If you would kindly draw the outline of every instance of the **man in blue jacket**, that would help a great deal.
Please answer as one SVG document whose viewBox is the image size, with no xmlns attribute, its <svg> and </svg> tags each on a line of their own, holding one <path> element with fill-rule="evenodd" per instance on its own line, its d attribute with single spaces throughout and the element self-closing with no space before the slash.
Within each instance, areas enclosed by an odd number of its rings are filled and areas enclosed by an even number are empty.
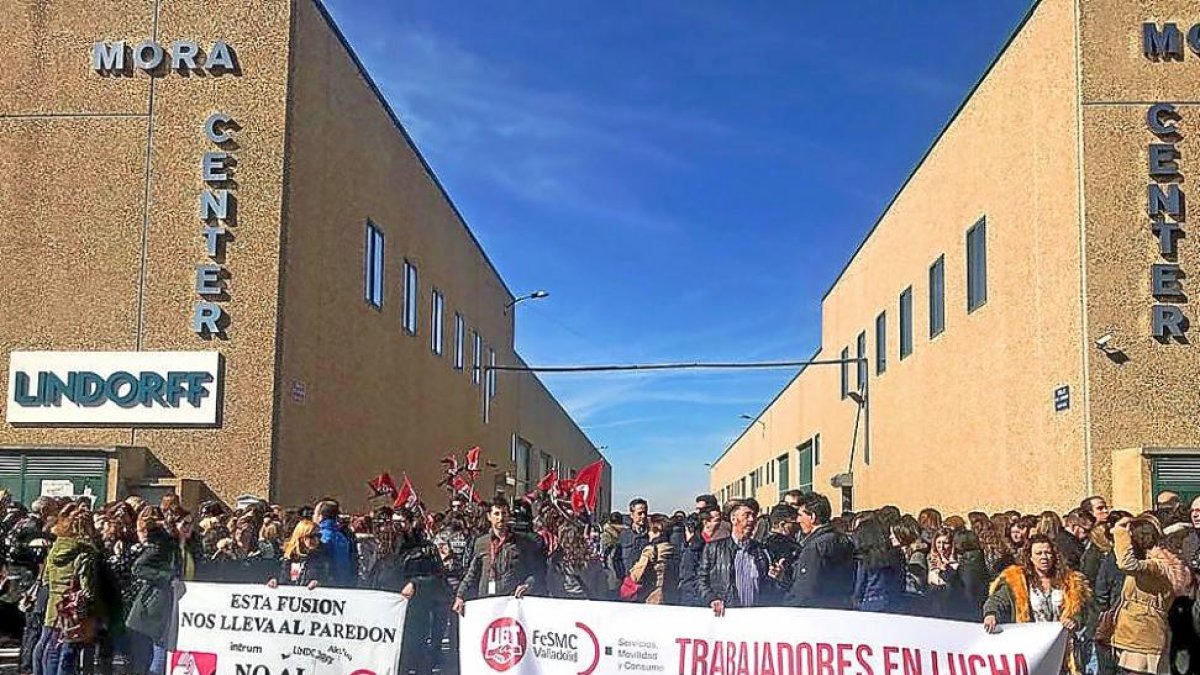
<svg viewBox="0 0 1200 675">
<path fill-rule="evenodd" d="M 333 501 L 323 501 L 318 505 L 315 515 L 320 534 L 321 545 L 326 551 L 332 563 L 334 582 L 337 587 L 352 588 L 356 586 L 358 574 L 357 558 L 354 544 L 341 527 L 339 505 Z"/>
</svg>

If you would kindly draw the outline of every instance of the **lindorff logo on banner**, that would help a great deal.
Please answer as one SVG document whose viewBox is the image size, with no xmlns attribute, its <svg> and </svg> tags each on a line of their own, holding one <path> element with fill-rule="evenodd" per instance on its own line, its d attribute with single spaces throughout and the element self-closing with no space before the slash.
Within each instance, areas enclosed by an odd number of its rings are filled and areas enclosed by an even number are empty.
<svg viewBox="0 0 1200 675">
<path fill-rule="evenodd" d="M 10 353 L 6 419 L 11 424 L 24 424 L 210 426 L 218 423 L 221 370 L 219 353 L 191 351 L 163 352 L 31 352 Z"/>
</svg>

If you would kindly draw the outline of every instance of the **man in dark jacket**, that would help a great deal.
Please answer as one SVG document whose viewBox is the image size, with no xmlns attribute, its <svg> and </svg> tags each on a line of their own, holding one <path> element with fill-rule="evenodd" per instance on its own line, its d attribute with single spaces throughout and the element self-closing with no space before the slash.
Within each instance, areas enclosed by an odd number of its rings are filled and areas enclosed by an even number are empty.
<svg viewBox="0 0 1200 675">
<path fill-rule="evenodd" d="M 648 525 L 648 505 L 645 499 L 635 498 L 629 504 L 630 526 L 619 533 L 618 546 L 612 562 L 613 569 L 618 579 L 624 579 L 640 557 L 642 552 L 649 542 Z"/>
<path fill-rule="evenodd" d="M 519 598 L 532 590 L 534 579 L 521 559 L 523 551 L 509 525 L 510 507 L 503 497 L 497 497 L 491 504 L 488 516 L 491 530 L 474 541 L 470 560 L 456 594 L 452 610 L 462 616 L 466 599 L 511 595 Z"/>
<path fill-rule="evenodd" d="M 790 587 L 793 561 L 794 562 L 800 547 L 796 539 L 798 513 L 797 509 L 784 503 L 780 503 L 772 508 L 769 515 L 770 530 L 763 541 L 768 554 L 769 559 L 772 564 L 780 563 L 780 583 L 782 589 Z"/>
<path fill-rule="evenodd" d="M 849 538 L 833 529 L 830 524 L 831 506 L 827 498 L 816 492 L 803 495 L 798 512 L 799 526 L 804 535 L 799 553 L 791 571 L 792 583 L 788 602 L 789 606 L 837 609 L 850 609 L 854 585 L 854 547 Z"/>
<path fill-rule="evenodd" d="M 390 524 L 384 524 L 377 528 L 378 560 L 368 575 L 367 584 L 371 589 L 398 592 L 409 601 L 403 628 L 403 649 L 400 664 L 401 672 L 430 672 L 435 662 L 435 648 L 440 651 L 442 631 L 437 621 L 433 620 L 436 604 L 444 609 L 446 600 L 440 559 L 433 544 L 418 534 L 415 526 L 416 518 L 411 510 L 401 507 L 396 510 Z"/>
<path fill-rule="evenodd" d="M 779 599 L 780 589 L 777 581 L 782 565 L 770 563 L 765 547 L 753 538 L 755 510 L 745 502 L 736 502 L 730 512 L 732 536 L 712 541 L 705 545 L 701 557 L 696 583 L 702 602 L 711 608 L 716 616 L 723 616 L 727 607 L 771 606 Z"/>
</svg>

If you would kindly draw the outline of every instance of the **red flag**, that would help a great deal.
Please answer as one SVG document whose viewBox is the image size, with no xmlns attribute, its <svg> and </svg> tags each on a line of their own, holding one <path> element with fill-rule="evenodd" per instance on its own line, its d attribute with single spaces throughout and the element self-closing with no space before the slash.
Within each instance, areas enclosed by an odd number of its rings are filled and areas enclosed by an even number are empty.
<svg viewBox="0 0 1200 675">
<path fill-rule="evenodd" d="M 565 478 L 557 481 L 555 488 L 555 498 L 561 500 L 568 500 L 570 499 L 576 483 L 575 479 L 571 478 Z"/>
<path fill-rule="evenodd" d="M 604 463 L 601 459 L 580 470 L 576 477 L 571 496 L 571 503 L 572 509 L 575 513 L 594 512 Z"/>
<path fill-rule="evenodd" d="M 480 446 L 475 446 L 467 451 L 465 456 L 466 468 L 469 471 L 478 473 L 481 450 Z"/>
<path fill-rule="evenodd" d="M 451 485 L 455 494 L 460 494 L 472 501 L 477 501 L 477 496 L 474 489 L 473 482 L 466 480 L 460 475 L 455 475 L 451 482 Z"/>
<path fill-rule="evenodd" d="M 558 481 L 558 475 L 556 469 L 551 469 L 536 485 L 536 489 L 539 491 L 549 493 L 556 485 Z"/>
<path fill-rule="evenodd" d="M 394 502 L 394 508 L 405 507 L 411 509 L 415 509 L 419 504 L 419 499 L 409 479 L 406 475 Z"/>
<path fill-rule="evenodd" d="M 373 497 L 387 496 L 395 500 L 398 493 L 398 488 L 389 473 L 385 472 L 367 482 Z"/>
</svg>

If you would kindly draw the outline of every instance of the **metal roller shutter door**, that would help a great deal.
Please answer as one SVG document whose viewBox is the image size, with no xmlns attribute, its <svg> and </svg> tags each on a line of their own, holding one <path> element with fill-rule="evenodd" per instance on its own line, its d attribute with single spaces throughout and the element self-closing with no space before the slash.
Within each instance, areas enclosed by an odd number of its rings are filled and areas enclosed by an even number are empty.
<svg viewBox="0 0 1200 675">
<path fill-rule="evenodd" d="M 1195 455 L 1179 455 L 1155 457 L 1152 461 L 1153 496 L 1164 490 L 1170 490 L 1179 493 L 1185 503 L 1189 500 L 1200 495 L 1200 454 Z"/>
</svg>

